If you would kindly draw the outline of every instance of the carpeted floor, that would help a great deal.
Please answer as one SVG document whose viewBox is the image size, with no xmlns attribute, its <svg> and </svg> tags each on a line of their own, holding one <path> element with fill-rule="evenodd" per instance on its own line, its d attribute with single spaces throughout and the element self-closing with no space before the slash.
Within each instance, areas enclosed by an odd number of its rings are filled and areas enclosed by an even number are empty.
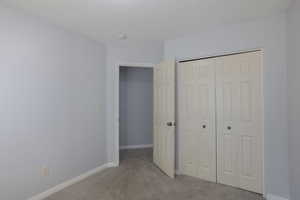
<svg viewBox="0 0 300 200">
<path fill-rule="evenodd" d="M 127 150 L 121 151 L 120 157 L 120 167 L 108 169 L 68 188 L 49 197 L 45 200 L 263 200 L 262 196 L 257 194 L 234 188 L 231 187 L 204 181 L 195 178 L 184 176 L 177 176 L 174 180 L 164 175 L 152 162 L 152 149 L 144 149 L 142 150 Z"/>
</svg>

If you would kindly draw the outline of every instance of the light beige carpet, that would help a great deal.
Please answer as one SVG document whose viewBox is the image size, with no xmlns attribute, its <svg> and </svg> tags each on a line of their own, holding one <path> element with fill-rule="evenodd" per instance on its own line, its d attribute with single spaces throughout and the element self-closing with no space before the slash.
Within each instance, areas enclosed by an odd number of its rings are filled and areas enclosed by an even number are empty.
<svg viewBox="0 0 300 200">
<path fill-rule="evenodd" d="M 223 185 L 203 181 L 195 178 L 184 176 L 177 176 L 174 180 L 164 175 L 152 162 L 152 149 L 144 149 L 142 150 L 127 150 L 121 151 L 121 158 L 120 167 L 108 169 L 68 188 L 49 197 L 45 200 L 263 200 L 262 196 L 257 194 Z"/>
</svg>

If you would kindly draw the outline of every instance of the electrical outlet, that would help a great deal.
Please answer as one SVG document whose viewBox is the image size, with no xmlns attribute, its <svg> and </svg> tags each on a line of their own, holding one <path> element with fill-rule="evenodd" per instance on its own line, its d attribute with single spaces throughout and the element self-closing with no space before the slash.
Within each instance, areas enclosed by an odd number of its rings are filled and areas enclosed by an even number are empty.
<svg viewBox="0 0 300 200">
<path fill-rule="evenodd" d="M 49 168 L 47 167 L 42 167 L 42 176 L 49 176 Z"/>
</svg>

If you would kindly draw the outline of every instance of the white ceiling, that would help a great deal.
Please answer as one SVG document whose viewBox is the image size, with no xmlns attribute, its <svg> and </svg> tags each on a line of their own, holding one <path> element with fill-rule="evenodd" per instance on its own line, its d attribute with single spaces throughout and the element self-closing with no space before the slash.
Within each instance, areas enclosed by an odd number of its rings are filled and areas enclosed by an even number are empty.
<svg viewBox="0 0 300 200">
<path fill-rule="evenodd" d="M 20 8 L 33 14 L 46 18 L 53 23 L 57 24 L 71 30 L 76 31 L 93 39 L 104 42 L 112 40 L 116 40 L 120 33 L 126 33 L 129 39 L 142 40 L 160 40 L 169 39 L 199 31 L 209 27 L 227 23 L 235 23 L 257 18 L 271 15 L 285 11 L 289 7 L 290 0 L 0 0 L 12 7 Z"/>
</svg>

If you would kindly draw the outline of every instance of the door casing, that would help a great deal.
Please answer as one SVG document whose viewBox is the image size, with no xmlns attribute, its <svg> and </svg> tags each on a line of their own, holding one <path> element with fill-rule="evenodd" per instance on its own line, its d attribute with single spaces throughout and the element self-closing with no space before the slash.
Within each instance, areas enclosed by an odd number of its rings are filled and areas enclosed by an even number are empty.
<svg viewBox="0 0 300 200">
<path fill-rule="evenodd" d="M 120 67 L 125 67 L 146 68 L 152 68 L 156 65 L 155 64 L 149 63 L 135 63 L 119 62 L 114 66 L 113 79 L 114 84 L 113 87 L 114 87 L 113 92 L 113 133 L 112 135 L 108 135 L 109 139 L 112 139 L 113 143 L 112 154 L 112 161 L 111 165 L 114 166 L 119 166 L 119 149 L 120 151 L 119 142 L 119 82 L 120 76 L 119 78 L 120 71 Z"/>
</svg>

